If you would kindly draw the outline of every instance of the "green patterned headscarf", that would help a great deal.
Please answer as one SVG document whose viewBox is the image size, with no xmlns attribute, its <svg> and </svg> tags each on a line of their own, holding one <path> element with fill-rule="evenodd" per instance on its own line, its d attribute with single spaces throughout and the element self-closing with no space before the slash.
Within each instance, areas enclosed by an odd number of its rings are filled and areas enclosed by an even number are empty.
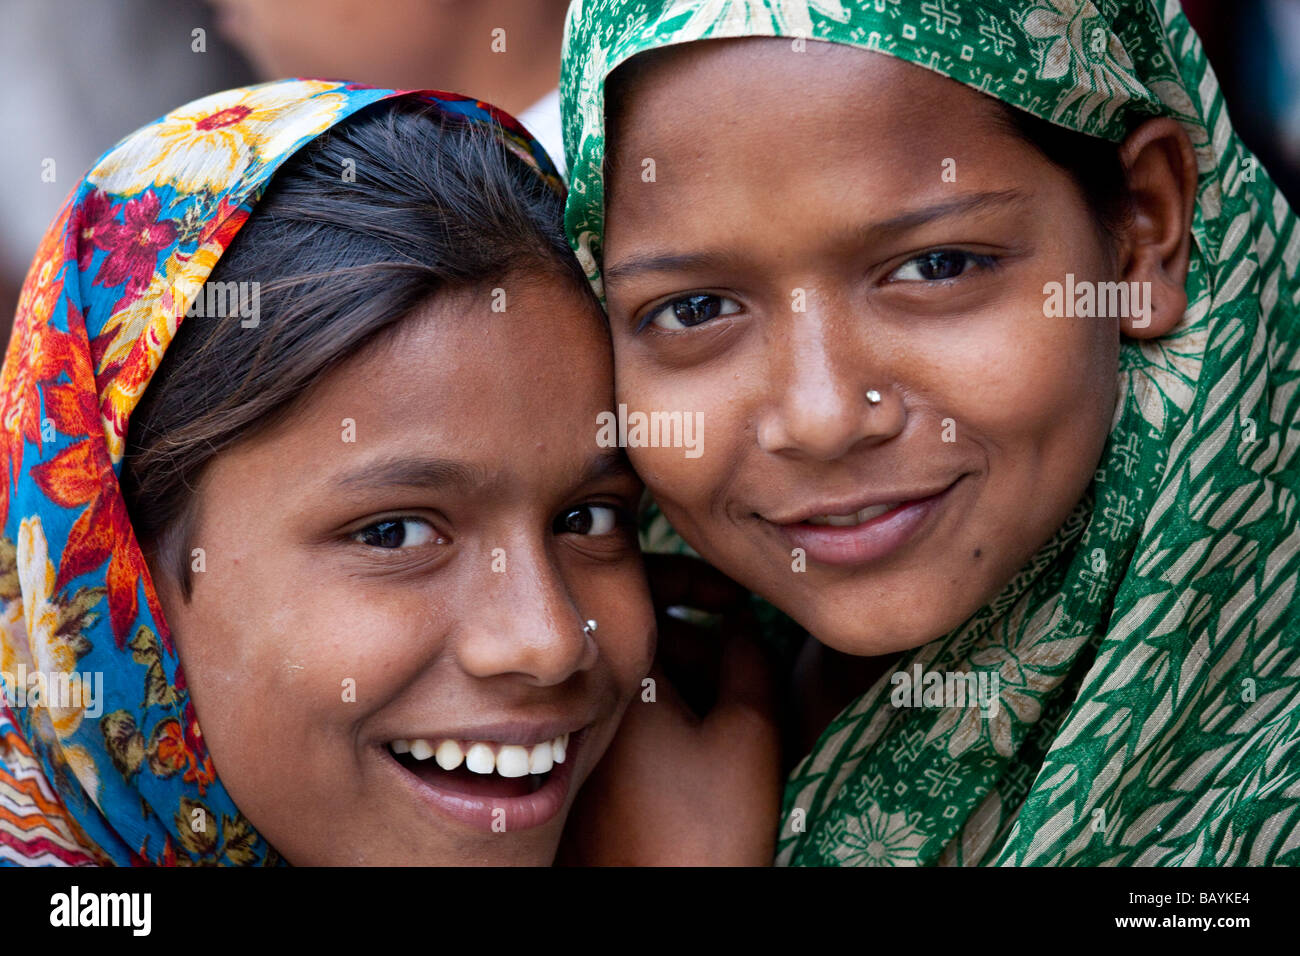
<svg viewBox="0 0 1300 956">
<path fill-rule="evenodd" d="M 1088 493 L 1065 524 L 994 600 L 952 633 L 905 655 L 899 671 L 997 673 L 1000 701 L 992 718 L 973 707 L 895 708 L 888 674 L 837 717 L 788 780 L 777 863 L 885 865 L 1210 865 L 1300 863 L 1300 624 L 1295 595 L 1300 563 L 1296 502 L 1300 456 L 1300 237 L 1294 213 L 1234 133 L 1200 42 L 1172 0 L 578 0 L 570 11 L 562 87 L 567 153 L 573 179 L 566 216 L 570 239 L 599 294 L 603 227 L 604 85 L 610 71 L 638 52 L 706 38 L 781 36 L 842 43 L 908 60 L 1062 126 L 1117 142 L 1145 118 L 1163 114 L 1179 120 L 1195 148 L 1199 174 L 1184 319 L 1166 336 L 1152 341 L 1122 340 L 1116 421 Z"/>
</svg>

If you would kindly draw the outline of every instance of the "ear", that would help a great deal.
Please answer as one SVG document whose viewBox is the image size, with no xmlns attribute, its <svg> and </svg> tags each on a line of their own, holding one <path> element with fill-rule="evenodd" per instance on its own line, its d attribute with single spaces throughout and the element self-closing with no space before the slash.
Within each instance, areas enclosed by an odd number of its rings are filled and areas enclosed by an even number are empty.
<svg viewBox="0 0 1300 956">
<path fill-rule="evenodd" d="M 1119 156 L 1126 170 L 1131 206 L 1131 216 L 1121 244 L 1121 274 L 1123 281 L 1150 283 L 1146 316 L 1124 316 L 1119 324 L 1124 334 L 1136 338 L 1157 338 L 1168 333 L 1181 319 L 1187 307 L 1185 285 L 1191 248 L 1191 229 L 1196 197 L 1198 175 L 1194 151 L 1181 125 L 1170 117 L 1150 119 L 1133 131 L 1120 146 Z"/>
</svg>

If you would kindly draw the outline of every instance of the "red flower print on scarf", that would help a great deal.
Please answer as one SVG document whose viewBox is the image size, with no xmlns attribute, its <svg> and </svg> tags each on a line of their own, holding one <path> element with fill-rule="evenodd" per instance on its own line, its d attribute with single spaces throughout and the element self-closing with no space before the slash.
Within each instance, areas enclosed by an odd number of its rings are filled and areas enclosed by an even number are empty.
<svg viewBox="0 0 1300 956">
<path fill-rule="evenodd" d="M 115 236 L 121 227 L 114 219 L 112 205 L 107 195 L 101 190 L 96 190 L 86 196 L 82 202 L 78 214 L 79 224 L 75 233 L 78 267 L 83 271 L 89 268 L 96 250 L 109 248 L 105 241 Z"/>
<path fill-rule="evenodd" d="M 158 253 L 174 243 L 177 231 L 175 224 L 168 220 L 159 220 L 160 200 L 155 192 L 149 191 L 124 204 L 123 223 L 100 224 L 95 231 L 96 246 L 109 251 L 109 256 L 101 266 L 95 284 L 112 287 L 126 281 L 125 297 L 132 300 L 147 288 L 156 271 Z"/>
<path fill-rule="evenodd" d="M 193 782 L 198 786 L 200 795 L 205 794 L 207 788 L 216 778 L 210 755 L 203 740 L 192 698 L 187 692 L 187 682 L 183 669 L 177 667 L 174 685 L 177 695 L 185 698 L 185 704 L 182 717 L 183 721 L 183 747 L 189 766 L 183 778 L 187 782 Z"/>
<path fill-rule="evenodd" d="M 210 222 L 206 224 L 199 238 L 200 246 L 214 246 L 223 253 L 249 217 L 251 210 L 247 207 L 232 202 L 229 196 L 223 196 Z"/>
<path fill-rule="evenodd" d="M 77 431 L 77 414 L 96 416 L 97 412 L 90 396 L 79 394 L 73 385 L 60 383 L 38 390 L 38 384 L 56 379 L 65 371 L 71 375 L 76 353 L 74 337 L 52 326 L 21 323 L 16 326 L 9 345 L 10 355 L 0 373 L 0 400 L 7 411 L 0 432 L 0 522 L 7 520 L 11 484 L 18 478 L 22 470 L 24 443 L 33 443 L 39 451 L 43 448 L 41 397 L 45 397 L 45 413 L 52 421 L 56 429 L 68 434 L 84 434 L 85 430 Z M 69 321 L 73 328 L 80 315 L 70 308 Z"/>
<path fill-rule="evenodd" d="M 146 568 L 141 550 L 135 542 L 124 500 L 117 489 L 116 478 L 101 443 L 88 439 L 61 450 L 55 457 L 32 468 L 31 475 L 46 496 L 61 507 L 70 509 L 88 505 L 71 529 L 60 560 L 55 590 L 61 590 L 69 581 L 110 561 L 106 581 L 112 630 L 118 647 L 123 648 L 127 633 L 138 612 L 137 588 Z M 145 587 L 146 599 L 156 622 L 163 619 L 162 610 L 150 588 Z M 172 650 L 169 634 L 162 628 L 162 638 L 168 650 Z M 130 544 L 114 548 L 114 543 L 132 538 Z"/>
</svg>

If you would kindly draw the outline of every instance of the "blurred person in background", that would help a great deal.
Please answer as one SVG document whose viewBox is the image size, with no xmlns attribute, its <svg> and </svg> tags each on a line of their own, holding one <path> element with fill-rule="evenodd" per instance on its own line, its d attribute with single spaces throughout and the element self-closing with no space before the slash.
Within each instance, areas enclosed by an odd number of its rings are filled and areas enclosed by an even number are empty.
<svg viewBox="0 0 1300 956">
<path fill-rule="evenodd" d="M 164 114 L 178 103 L 253 80 L 252 74 L 239 55 L 216 35 L 212 11 L 200 0 L 10 0 L 4 4 L 5 28 L 0 34 L 0 68 L 4 81 L 0 98 L 0 127 L 5 131 L 5 149 L 0 152 L 0 314 L 4 316 L 2 336 L 7 340 L 20 287 L 40 239 L 73 185 L 123 130 L 135 128 Z"/>
<path fill-rule="evenodd" d="M 457 90 L 494 103 L 514 115 L 539 139 L 563 173 L 563 150 L 557 87 L 566 0 L 345 0 L 211 0 L 222 35 L 242 51 L 263 80 L 290 76 L 350 80 L 388 88 Z"/>
<path fill-rule="evenodd" d="M 119 132 L 155 119 L 179 102 L 246 83 L 294 76 L 343 79 L 391 88 L 463 90 L 515 113 L 564 172 L 557 89 L 565 0 L 208 0 L 9 0 L 0 47 L 5 83 L 0 118 L 8 142 L 0 161 L 0 307 L 6 339 L 28 262 L 69 188 Z"/>
</svg>

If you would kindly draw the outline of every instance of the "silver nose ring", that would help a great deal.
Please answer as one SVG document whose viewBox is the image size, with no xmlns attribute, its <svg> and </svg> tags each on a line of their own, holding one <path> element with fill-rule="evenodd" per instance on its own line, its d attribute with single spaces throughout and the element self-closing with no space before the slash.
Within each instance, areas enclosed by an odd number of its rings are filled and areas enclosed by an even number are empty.
<svg viewBox="0 0 1300 956">
<path fill-rule="evenodd" d="M 873 406 L 879 405 L 882 401 L 882 397 L 880 392 L 874 389 L 870 389 L 866 393 L 865 397 L 869 404 Z"/>
<path fill-rule="evenodd" d="M 597 621 L 593 619 L 588 619 L 585 623 L 583 629 L 584 635 L 589 638 L 592 637 L 597 629 Z"/>
</svg>

